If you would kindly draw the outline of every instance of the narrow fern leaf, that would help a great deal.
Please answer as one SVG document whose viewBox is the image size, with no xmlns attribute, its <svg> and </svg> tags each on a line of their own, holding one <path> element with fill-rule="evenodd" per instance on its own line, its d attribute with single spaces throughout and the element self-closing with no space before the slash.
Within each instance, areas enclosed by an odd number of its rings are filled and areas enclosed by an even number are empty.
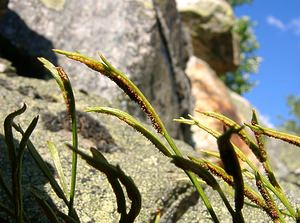
<svg viewBox="0 0 300 223">
<path fill-rule="evenodd" d="M 108 107 L 92 107 L 85 110 L 88 112 L 95 112 L 114 116 L 123 121 L 147 138 L 151 142 L 165 155 L 171 157 L 172 153 L 169 148 L 164 145 L 163 142 L 150 131 L 145 127 L 137 120 L 133 117 L 127 113 L 118 109 L 116 109 Z"/>
<path fill-rule="evenodd" d="M 67 188 L 66 180 L 63 169 L 61 163 L 58 151 L 56 147 L 53 142 L 49 141 L 48 142 L 48 148 L 50 152 L 56 170 L 63 190 L 66 196 L 69 197 L 69 192 Z"/>
</svg>

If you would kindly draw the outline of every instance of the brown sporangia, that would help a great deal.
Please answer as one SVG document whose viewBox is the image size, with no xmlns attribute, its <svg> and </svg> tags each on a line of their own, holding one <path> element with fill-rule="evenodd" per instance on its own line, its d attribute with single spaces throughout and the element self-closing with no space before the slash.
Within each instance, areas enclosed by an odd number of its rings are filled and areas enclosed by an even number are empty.
<svg viewBox="0 0 300 223">
<path fill-rule="evenodd" d="M 278 221 L 279 217 L 279 215 L 278 211 L 276 207 L 276 205 L 271 197 L 270 193 L 267 190 L 263 185 L 263 183 L 259 174 L 258 173 L 255 175 L 256 181 L 256 185 L 258 189 L 258 190 L 264 199 L 267 205 L 267 212 L 269 215 L 274 221 L 274 222 Z"/>
<path fill-rule="evenodd" d="M 260 133 L 256 132 L 254 132 L 255 137 L 257 142 L 259 151 L 259 155 L 257 157 L 262 163 L 266 161 L 267 159 L 267 155 L 264 145 L 263 137 Z M 255 110 L 253 110 L 251 122 L 252 125 L 254 125 L 258 124 L 258 120 Z"/>
<path fill-rule="evenodd" d="M 126 78 L 122 75 L 117 73 L 116 69 L 112 68 L 110 64 L 106 60 L 103 56 L 101 56 L 102 62 L 92 58 L 84 56 L 80 54 L 76 53 L 72 53 L 58 50 L 53 50 L 56 52 L 65 55 L 69 58 L 80 62 L 92 69 L 107 77 L 117 84 L 130 98 L 132 100 L 138 104 L 142 111 L 146 113 L 150 120 L 153 126 L 157 130 L 158 134 L 162 132 L 162 125 L 161 121 L 157 118 L 155 113 L 151 107 L 151 105 L 146 102 L 138 91 L 136 87 Z"/>
<path fill-rule="evenodd" d="M 65 101 L 66 107 L 67 105 L 67 110 L 70 116 L 75 110 L 75 108 L 74 97 L 72 91 L 72 90 L 68 76 L 63 69 L 64 68 L 58 67 L 56 67 L 56 69 L 62 81 L 63 87 L 64 85 L 64 90 L 62 90 L 63 97 Z"/>
<path fill-rule="evenodd" d="M 202 162 L 201 165 L 208 170 L 214 175 L 219 177 L 224 180 L 227 184 L 233 187 L 234 186 L 234 182 L 233 177 L 230 176 L 226 174 L 224 170 L 222 171 L 221 172 L 220 168 L 217 168 L 212 164 L 208 162 Z M 248 188 L 244 188 L 244 195 L 250 200 L 256 204 L 261 207 L 265 210 L 268 210 L 268 208 L 265 202 L 259 197 L 254 194 L 253 191 L 249 190 Z"/>
</svg>

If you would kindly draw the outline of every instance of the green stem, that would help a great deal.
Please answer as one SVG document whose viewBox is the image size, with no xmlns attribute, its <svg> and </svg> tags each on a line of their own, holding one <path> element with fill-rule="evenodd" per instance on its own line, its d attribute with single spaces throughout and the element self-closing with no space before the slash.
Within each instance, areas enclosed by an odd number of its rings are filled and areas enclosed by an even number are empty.
<svg viewBox="0 0 300 223">
<path fill-rule="evenodd" d="M 161 214 L 159 211 L 157 214 L 156 212 L 156 215 L 154 219 L 153 223 L 159 223 L 160 222 Z"/>
<path fill-rule="evenodd" d="M 168 133 L 165 128 L 162 128 L 162 134 L 168 143 L 171 147 L 175 154 L 180 157 L 184 157 L 183 156 L 180 150 L 179 150 L 174 142 L 174 141 L 170 135 Z"/>
<path fill-rule="evenodd" d="M 210 214 L 212 218 L 215 223 L 219 223 L 219 221 L 216 215 L 210 202 L 203 189 L 200 185 L 199 182 L 196 177 L 192 172 L 186 171 L 185 172 L 188 176 L 195 187 L 201 198 Z"/>
<path fill-rule="evenodd" d="M 77 154 L 74 150 L 72 153 L 72 160 L 71 179 L 70 197 L 69 208 L 69 216 L 71 216 L 73 212 L 74 201 L 75 193 L 76 182 L 77 164 Z M 78 141 L 77 126 L 76 115 L 76 111 L 74 107 L 74 113 L 72 113 L 72 144 L 74 149 L 77 150 L 78 150 Z M 74 106 L 75 108 L 75 105 Z"/>
<path fill-rule="evenodd" d="M 31 122 L 29 126 L 26 130 L 20 142 L 18 150 L 16 156 L 16 165 L 13 170 L 14 181 L 13 183 L 15 187 L 15 192 L 14 196 L 16 199 L 16 205 L 15 207 L 17 215 L 17 222 L 19 223 L 23 223 L 24 221 L 24 208 L 23 201 L 22 180 L 23 160 L 25 150 L 26 148 L 27 142 L 34 129 L 37 124 L 38 120 L 38 116 L 31 121 Z"/>
<path fill-rule="evenodd" d="M 276 189 L 282 193 L 283 193 L 283 191 L 279 183 L 278 183 L 274 174 L 271 166 L 270 163 L 269 159 L 267 159 L 264 163 L 263 161 L 263 166 L 268 178 L 271 183 Z"/>
<path fill-rule="evenodd" d="M 23 203 L 23 197 L 21 185 L 21 176 L 17 173 L 19 173 L 18 168 L 16 168 L 15 173 L 16 171 L 14 179 L 15 181 L 15 187 L 16 187 L 14 196 L 16 197 L 15 207 L 16 211 L 17 223 L 23 223 L 24 221 L 23 212 L 24 214 Z"/>
<path fill-rule="evenodd" d="M 195 174 L 189 171 L 185 171 L 185 172 L 195 187 L 206 207 L 212 218 L 215 223 L 219 223 L 219 221 L 217 217 L 209 200 L 200 184 L 195 175 Z M 164 127 L 162 129 L 162 133 L 164 137 L 167 141 L 173 150 L 176 155 L 180 157 L 183 157 L 182 153 L 180 151 L 177 147 L 173 140 L 168 133 Z"/>
</svg>

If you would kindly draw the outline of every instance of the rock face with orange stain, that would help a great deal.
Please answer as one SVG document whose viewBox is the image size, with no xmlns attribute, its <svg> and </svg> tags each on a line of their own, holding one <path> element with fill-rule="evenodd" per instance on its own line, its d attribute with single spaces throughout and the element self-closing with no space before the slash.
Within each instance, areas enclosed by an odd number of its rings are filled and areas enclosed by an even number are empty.
<svg viewBox="0 0 300 223">
<path fill-rule="evenodd" d="M 219 132 L 223 132 L 223 125 L 220 121 L 202 114 L 199 112 L 216 112 L 224 115 L 240 124 L 248 122 L 243 115 L 239 113 L 239 111 L 233 102 L 230 90 L 228 89 L 206 62 L 195 57 L 191 57 L 186 68 L 186 72 L 191 81 L 192 87 L 192 93 L 194 100 L 194 115 L 202 124 Z M 195 148 L 197 151 L 204 150 L 211 150 L 216 151 L 217 149 L 216 139 L 196 126 L 192 127 L 193 140 L 195 144 Z M 246 154 L 250 156 L 252 160 L 255 160 L 248 147 L 237 135 L 233 135 L 232 142 L 242 149 Z M 247 110 L 251 111 L 250 104 Z"/>
<path fill-rule="evenodd" d="M 184 26 L 191 41 L 190 43 L 192 50 L 190 59 L 185 70 L 191 82 L 192 94 L 194 102 L 192 113 L 202 124 L 219 132 L 223 132 L 223 124 L 216 119 L 205 116 L 196 111 L 209 112 L 218 112 L 241 124 L 251 117 L 251 106 L 249 103 L 247 109 L 247 115 L 243 115 L 240 111 L 239 106 L 234 105 L 233 94 L 218 77 L 229 71 L 233 71 L 237 68 L 239 61 L 238 39 L 234 35 L 232 31 L 235 21 L 233 12 L 228 2 L 221 0 L 177 0 L 178 11 L 180 12 Z M 204 150 L 210 150 L 217 151 L 216 139 L 194 125 L 192 128 L 192 137 L 196 151 Z M 246 153 L 252 160 L 256 162 L 248 148 L 238 136 L 232 135 L 232 141 Z M 242 97 L 235 95 L 236 99 Z"/>
</svg>

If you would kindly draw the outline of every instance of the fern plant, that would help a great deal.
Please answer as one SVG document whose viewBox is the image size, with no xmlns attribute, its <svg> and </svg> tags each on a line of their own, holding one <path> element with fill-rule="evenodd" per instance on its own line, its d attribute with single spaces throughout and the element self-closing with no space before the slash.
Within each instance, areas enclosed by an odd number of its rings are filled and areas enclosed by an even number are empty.
<svg viewBox="0 0 300 223">
<path fill-rule="evenodd" d="M 223 133 L 219 133 L 202 125 L 192 116 L 188 119 L 181 118 L 175 121 L 191 125 L 196 125 L 214 136 L 218 139 L 218 145 L 220 156 L 224 167 L 222 168 L 206 160 L 200 160 L 193 157 L 183 157 L 181 152 L 172 139 L 160 118 L 150 103 L 138 88 L 121 72 L 114 67 L 101 55 L 99 60 L 82 55 L 82 54 L 57 50 L 53 51 L 64 55 L 73 60 L 78 61 L 86 65 L 90 68 L 109 78 L 117 84 L 131 99 L 137 103 L 148 116 L 154 128 L 166 141 L 162 142 L 159 137 L 141 127 L 143 125 L 128 114 L 117 109 L 102 107 L 94 107 L 86 109 L 89 112 L 95 112 L 112 115 L 127 123 L 145 136 L 165 155 L 169 157 L 173 163 L 184 170 L 197 190 L 214 222 L 220 222 L 213 208 L 199 182 L 196 176 L 199 177 L 218 191 L 224 203 L 232 216 L 233 221 L 238 222 L 243 222 L 242 210 L 244 202 L 244 196 L 248 197 L 250 200 L 260 207 L 275 221 L 284 222 L 283 214 L 287 213 L 278 209 L 273 197 L 269 192 L 273 193 L 278 200 L 286 207 L 289 215 L 297 221 L 299 221 L 299 215 L 297 210 L 287 199 L 273 172 L 262 138 L 263 135 L 274 137 L 296 144 L 300 141 L 299 137 L 293 136 L 272 130 L 266 129 L 259 125 L 255 112 L 253 110 L 252 124 L 246 124 L 255 134 L 256 142 L 245 131 L 245 126 L 241 126 L 226 117 L 216 113 L 208 112 L 201 113 L 219 120 L 229 129 Z M 238 134 L 246 143 L 260 162 L 264 170 L 265 174 L 260 171 L 237 147 L 230 142 L 230 138 L 232 134 Z M 231 207 L 227 199 L 217 185 L 213 175 L 220 177 L 230 185 L 234 187 L 235 193 L 235 208 Z M 257 189 L 251 187 L 244 182 L 243 170 L 240 165 L 238 158 L 249 166 L 252 171 L 252 176 L 256 181 Z"/>
<path fill-rule="evenodd" d="M 125 75 L 114 67 L 101 55 L 99 60 L 77 53 L 53 50 L 58 53 L 64 55 L 73 60 L 78 61 L 112 80 L 129 96 L 132 101 L 136 102 L 149 118 L 156 133 L 153 132 L 130 114 L 115 108 L 105 107 L 88 107 L 85 112 L 100 113 L 116 117 L 130 126 L 147 138 L 163 155 L 168 157 L 176 166 L 184 171 L 199 194 L 210 215 L 213 222 L 220 222 L 220 221 L 203 188 L 202 182 L 211 187 L 218 193 L 231 216 L 233 222 L 244 222 L 243 209 L 246 203 L 245 198 L 249 199 L 252 204 L 265 211 L 273 222 L 285 222 L 287 218 L 292 219 L 296 222 L 300 222 L 300 213 L 299 208 L 294 206 L 287 198 L 271 167 L 269 157 L 264 143 L 263 136 L 273 137 L 300 146 L 300 137 L 266 128 L 259 124 L 255 111 L 253 111 L 252 122 L 242 126 L 230 119 L 220 114 L 212 112 L 199 112 L 207 117 L 216 119 L 224 124 L 224 133 L 218 132 L 202 124 L 194 117 L 174 119 L 176 122 L 197 126 L 216 138 L 220 153 L 209 153 L 219 158 L 224 165 L 220 166 L 208 160 L 184 155 L 171 137 L 157 113 L 151 104 L 133 82 Z M 46 68 L 51 72 L 59 86 L 64 97 L 72 128 L 72 145 L 66 144 L 67 148 L 73 151 L 72 163 L 71 186 L 70 191 L 66 186 L 66 179 L 59 156 L 58 150 L 52 142 L 48 142 L 49 150 L 52 156 L 59 179 L 59 183 L 56 181 L 29 138 L 35 127 L 39 117 L 35 117 L 25 132 L 19 125 L 14 124 L 14 118 L 26 111 L 26 106 L 8 115 L 4 123 L 5 137 L 12 171 L 11 178 L 11 188 L 0 174 L 0 185 L 13 204 L 15 210 L 8 209 L 4 204 L 0 204 L 0 209 L 17 222 L 30 222 L 28 215 L 24 210 L 22 191 L 22 162 L 24 150 L 27 148 L 34 158 L 37 164 L 49 181 L 57 196 L 63 200 L 68 210 L 68 214 L 49 205 L 33 187 L 31 192 L 51 222 L 59 222 L 61 218 L 66 222 L 80 222 L 80 218 L 77 214 L 73 205 L 76 198 L 76 190 L 77 156 L 82 157 L 88 164 L 105 174 L 114 192 L 117 203 L 117 210 L 120 215 L 119 222 L 123 223 L 134 222 L 142 207 L 141 196 L 138 189 L 131 178 L 124 173 L 119 166 L 111 165 L 99 151 L 91 148 L 89 155 L 78 149 L 75 100 L 68 76 L 61 67 L 56 67 L 44 58 L 39 58 Z M 230 141 L 232 134 L 237 134 L 249 147 L 260 163 L 261 168 L 254 165 L 242 151 Z M 219 182 L 224 182 L 234 189 L 234 207 L 228 200 L 228 196 L 222 189 Z M 17 149 L 13 142 L 13 128 L 23 136 Z M 245 128 L 249 128 L 255 134 L 255 140 L 248 134 Z M 159 222 L 161 213 L 157 213 L 154 221 Z M 279 204 L 285 208 L 279 208 Z M 130 204 L 126 201 L 130 199 Z"/>
</svg>

